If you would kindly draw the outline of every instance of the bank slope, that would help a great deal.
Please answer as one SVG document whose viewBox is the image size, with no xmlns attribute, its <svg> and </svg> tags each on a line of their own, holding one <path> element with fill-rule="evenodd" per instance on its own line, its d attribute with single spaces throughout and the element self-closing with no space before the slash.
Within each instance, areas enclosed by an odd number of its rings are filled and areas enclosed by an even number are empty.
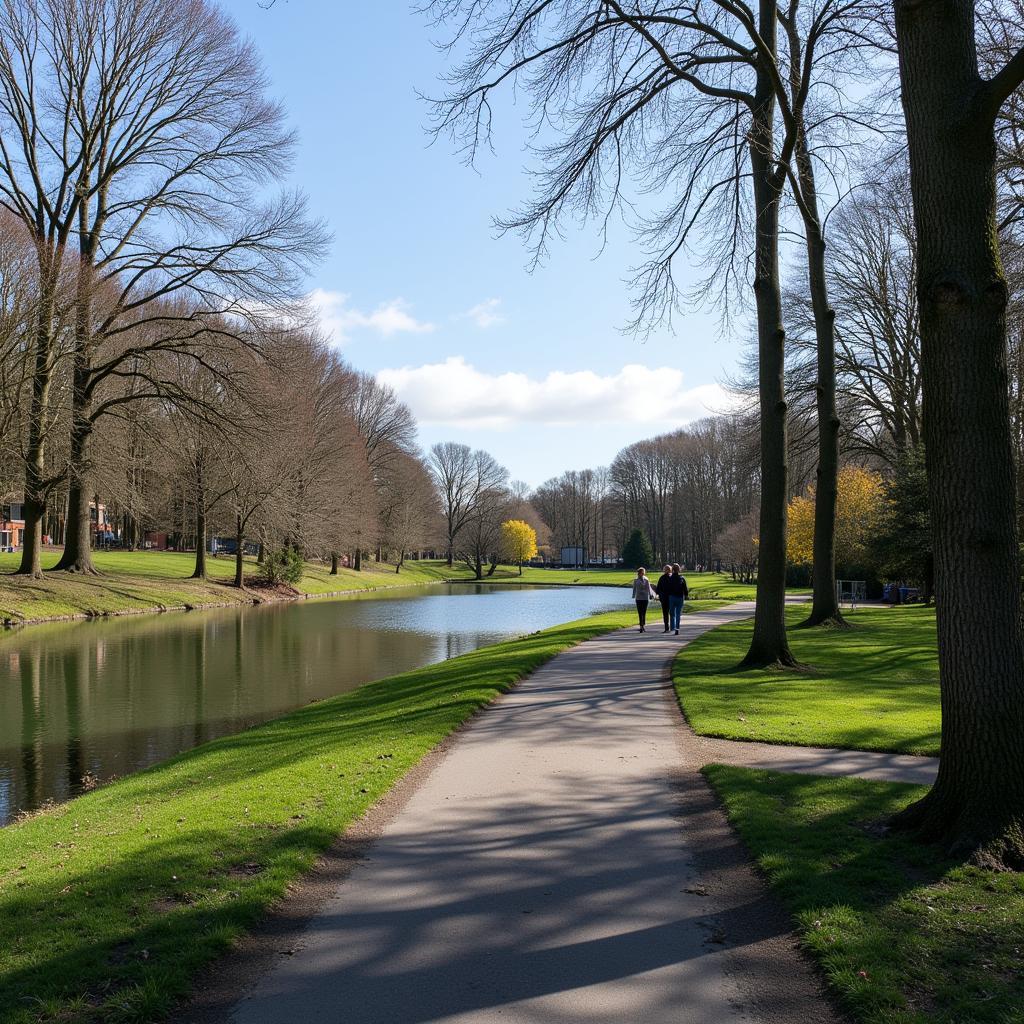
<svg viewBox="0 0 1024 1024">
<path fill-rule="evenodd" d="M 628 613 L 610 613 L 557 627 L 364 686 L 237 735 L 217 740 L 160 765 L 0 830 L 0 1020 L 5 1024 L 36 1024 L 72 1020 L 79 1024 L 155 1020 L 188 990 L 193 975 L 256 921 L 344 830 L 432 748 L 482 706 L 565 648 L 627 623 Z"/>
</svg>

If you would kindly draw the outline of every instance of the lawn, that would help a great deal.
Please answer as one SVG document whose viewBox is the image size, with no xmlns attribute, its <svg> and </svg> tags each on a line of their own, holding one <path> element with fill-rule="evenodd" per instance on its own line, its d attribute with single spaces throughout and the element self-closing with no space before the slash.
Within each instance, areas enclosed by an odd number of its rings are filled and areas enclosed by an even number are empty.
<svg viewBox="0 0 1024 1024">
<path fill-rule="evenodd" d="M 194 554 L 150 551 L 95 551 L 94 560 L 102 575 L 94 577 L 47 573 L 41 581 L 0 574 L 0 621 L 19 622 L 58 617 L 111 614 L 219 604 L 251 603 L 253 597 L 228 585 L 234 574 L 233 557 L 207 558 L 208 581 L 189 579 L 194 567 Z M 453 575 L 443 562 L 407 562 L 399 574 L 392 565 L 368 561 L 360 572 L 343 568 L 333 577 L 326 563 L 306 563 L 304 575 L 296 589 L 301 593 L 312 595 L 439 582 Z M 18 565 L 19 554 L 0 553 L 0 573 L 11 573 Z M 44 567 L 56 562 L 57 552 L 47 552 L 43 561 Z M 257 568 L 254 559 L 246 559 L 246 574 L 254 574 Z M 463 568 L 454 575 L 469 572 Z"/>
<path fill-rule="evenodd" d="M 704 769 L 742 839 L 797 922 L 802 943 L 818 963 L 839 1003 L 861 1024 L 1024 1024 L 1024 874 L 988 872 L 943 861 L 933 848 L 918 845 L 903 837 L 880 834 L 877 824 L 924 792 L 916 787 L 858 780 L 812 778 L 713 765 Z"/>
<path fill-rule="evenodd" d="M 98 551 L 92 556 L 101 574 L 95 578 L 47 572 L 40 581 L 10 575 L 19 563 L 20 554 L 0 553 L 0 624 L 27 622 L 50 618 L 75 617 L 252 602 L 253 597 L 228 585 L 234 574 L 234 558 L 229 556 L 207 558 L 208 580 L 191 580 L 195 556 L 191 553 L 144 551 Z M 295 588 L 305 596 L 453 581 L 472 581 L 473 573 L 463 564 L 457 563 L 450 569 L 443 560 L 406 561 L 398 574 L 394 565 L 365 560 L 361 571 L 342 568 L 332 576 L 326 563 L 306 562 L 304 576 Z M 622 569 L 572 570 L 526 568 L 521 577 L 515 567 L 502 566 L 482 582 L 572 585 L 605 585 L 628 586 L 635 573 Z M 754 587 L 734 583 L 726 574 L 690 574 L 691 591 L 696 598 L 731 600 L 753 599 Z M 55 565 L 59 552 L 47 550 L 43 559 L 44 567 Z M 257 572 L 256 560 L 246 558 L 246 576 Z"/>
<path fill-rule="evenodd" d="M 368 685 L 245 732 L 216 741 L 0 830 L 0 1021 L 11 1024 L 69 1021 L 85 1024 L 149 1020 L 165 1012 L 187 989 L 196 970 L 229 947 L 239 934 L 253 925 L 332 841 L 445 736 L 486 703 L 561 650 L 630 621 L 629 613 L 612 613 L 561 626 Z"/>
<path fill-rule="evenodd" d="M 935 617 L 934 610 L 915 605 L 895 608 L 870 606 L 848 614 L 851 630 L 824 628 L 789 631 L 790 645 L 797 658 L 808 666 L 807 671 L 736 670 L 749 644 L 752 627 L 750 620 L 720 627 L 688 645 L 675 660 L 673 674 L 676 691 L 688 721 L 698 734 L 776 743 L 938 755 L 940 735 L 940 716 Z M 796 607 L 788 610 L 791 627 L 805 617 L 807 608 Z"/>
<path fill-rule="evenodd" d="M 629 586 L 636 575 L 635 571 L 615 568 L 565 569 L 525 567 L 520 577 L 516 568 L 503 566 L 484 582 L 517 582 L 537 584 Z M 756 591 L 755 585 L 735 582 L 727 573 L 695 573 L 685 573 L 691 595 L 696 599 L 754 600 Z M 651 571 L 652 577 L 655 581 L 660 574 L 660 567 L 655 566 Z"/>
</svg>

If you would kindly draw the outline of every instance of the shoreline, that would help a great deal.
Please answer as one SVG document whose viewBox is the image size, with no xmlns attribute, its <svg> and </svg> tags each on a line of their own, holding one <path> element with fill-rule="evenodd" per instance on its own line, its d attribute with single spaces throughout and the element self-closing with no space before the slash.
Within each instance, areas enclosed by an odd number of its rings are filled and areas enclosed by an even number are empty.
<svg viewBox="0 0 1024 1024">
<path fill-rule="evenodd" d="M 389 590 L 461 584 L 514 585 L 533 587 L 598 586 L 621 590 L 624 584 L 595 581 L 550 581 L 538 582 L 516 578 L 482 579 L 460 577 L 426 580 L 406 580 L 395 574 L 397 582 L 319 592 L 296 591 L 292 593 L 269 590 L 263 593 L 246 588 L 241 591 L 231 590 L 239 596 L 234 600 L 217 600 L 161 604 L 120 609 L 92 611 L 18 619 L 7 617 L 0 619 L 0 635 L 6 635 L 28 626 L 62 622 L 71 622 L 145 615 L 157 615 L 172 612 L 206 611 L 234 607 L 256 607 L 262 605 L 321 599 L 334 599 Z M 174 579 L 167 582 L 184 583 L 191 581 Z"/>
<path fill-rule="evenodd" d="M 87 621 L 110 618 L 161 614 L 173 612 L 205 611 L 233 607 L 247 608 L 270 604 L 296 602 L 321 598 L 328 599 L 400 588 L 398 584 L 316 593 L 297 592 L 293 594 L 274 593 L 256 594 L 248 590 L 242 591 L 247 596 L 235 601 L 214 601 L 131 608 L 29 618 L 18 620 L 7 618 L 0 621 L 3 630 L 13 632 L 23 627 L 60 622 Z M 418 581 L 399 585 L 408 588 L 429 586 L 455 581 Z"/>
</svg>

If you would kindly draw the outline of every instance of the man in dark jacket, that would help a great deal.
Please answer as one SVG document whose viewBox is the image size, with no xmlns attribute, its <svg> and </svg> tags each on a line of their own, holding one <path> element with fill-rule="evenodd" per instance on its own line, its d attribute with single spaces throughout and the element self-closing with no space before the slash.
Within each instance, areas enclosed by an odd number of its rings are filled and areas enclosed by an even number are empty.
<svg viewBox="0 0 1024 1024">
<path fill-rule="evenodd" d="M 664 625 L 664 633 L 670 632 L 669 613 L 670 583 L 672 567 L 668 565 L 663 566 L 663 573 L 659 578 L 655 586 L 655 590 L 661 603 Z"/>
</svg>

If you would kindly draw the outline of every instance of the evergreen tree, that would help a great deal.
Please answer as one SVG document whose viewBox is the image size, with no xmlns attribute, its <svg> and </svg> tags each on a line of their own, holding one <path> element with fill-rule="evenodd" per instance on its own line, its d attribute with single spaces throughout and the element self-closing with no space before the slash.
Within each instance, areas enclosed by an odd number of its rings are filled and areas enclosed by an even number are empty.
<svg viewBox="0 0 1024 1024">
<path fill-rule="evenodd" d="M 898 460 L 894 474 L 884 485 L 885 501 L 872 548 L 881 571 L 895 579 L 920 582 L 925 600 L 930 600 L 933 589 L 933 554 L 926 473 L 923 446 L 908 449 Z"/>
<path fill-rule="evenodd" d="M 655 559 L 650 542 L 645 533 L 640 529 L 634 529 L 630 535 L 622 551 L 623 562 L 625 567 L 631 569 L 642 567 L 650 567 Z"/>
</svg>

